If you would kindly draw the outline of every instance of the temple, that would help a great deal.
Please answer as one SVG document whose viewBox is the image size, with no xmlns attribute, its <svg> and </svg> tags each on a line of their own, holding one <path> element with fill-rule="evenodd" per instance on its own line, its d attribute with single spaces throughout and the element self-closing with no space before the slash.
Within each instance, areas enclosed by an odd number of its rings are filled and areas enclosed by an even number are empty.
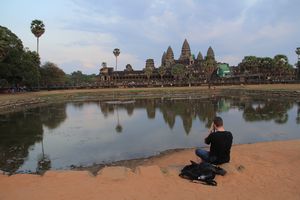
<svg viewBox="0 0 300 200">
<path fill-rule="evenodd" d="M 217 62 L 216 62 L 213 49 L 210 46 L 207 51 L 207 55 L 203 58 L 200 50 L 196 58 L 191 52 L 190 46 L 186 38 L 182 46 L 180 57 L 175 60 L 173 50 L 170 45 L 164 53 L 163 51 L 161 62 L 161 66 L 155 67 L 153 59 L 147 59 L 144 69 L 140 70 L 133 70 L 130 64 L 127 64 L 124 71 L 114 71 L 112 67 L 102 67 L 100 70 L 100 79 L 102 83 L 108 86 L 115 85 L 115 86 L 128 85 L 142 86 L 149 85 L 175 85 L 180 82 L 183 83 L 190 79 L 190 82 L 194 81 L 201 82 L 207 82 L 212 74 L 217 68 Z M 179 73 L 178 75 L 175 73 Z"/>
<path fill-rule="evenodd" d="M 103 66 L 100 70 L 99 78 L 101 87 L 146 87 L 173 86 L 195 86 L 205 84 L 211 85 L 211 83 L 216 84 L 231 84 L 252 83 L 287 82 L 295 79 L 296 70 L 289 66 L 287 59 L 285 67 L 282 64 L 282 59 L 280 60 L 281 64 L 271 68 L 266 64 L 262 64 L 261 67 L 249 67 L 248 62 L 252 63 L 253 59 L 257 59 L 258 63 L 266 63 L 260 61 L 272 61 L 272 58 L 257 58 L 253 56 L 246 56 L 240 64 L 236 67 L 231 67 L 226 63 L 216 62 L 215 55 L 213 48 L 209 47 L 205 56 L 199 51 L 196 58 L 192 53 L 187 39 L 185 39 L 182 46 L 180 55 L 178 59 L 174 58 L 173 50 L 170 45 L 163 53 L 161 59 L 160 66 L 156 67 L 153 59 L 147 59 L 145 66 L 142 70 L 134 70 L 130 64 L 127 64 L 123 71 L 114 71 L 112 67 Z M 273 60 L 278 63 L 275 58 Z"/>
</svg>

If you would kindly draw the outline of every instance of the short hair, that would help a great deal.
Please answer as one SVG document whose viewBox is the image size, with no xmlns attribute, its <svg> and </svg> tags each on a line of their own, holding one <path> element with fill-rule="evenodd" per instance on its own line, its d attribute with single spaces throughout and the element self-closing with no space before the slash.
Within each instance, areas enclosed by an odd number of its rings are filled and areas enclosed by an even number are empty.
<svg viewBox="0 0 300 200">
<path fill-rule="evenodd" d="M 213 122 L 217 128 L 218 127 L 223 126 L 223 121 L 221 117 L 216 116 L 213 121 Z"/>
</svg>

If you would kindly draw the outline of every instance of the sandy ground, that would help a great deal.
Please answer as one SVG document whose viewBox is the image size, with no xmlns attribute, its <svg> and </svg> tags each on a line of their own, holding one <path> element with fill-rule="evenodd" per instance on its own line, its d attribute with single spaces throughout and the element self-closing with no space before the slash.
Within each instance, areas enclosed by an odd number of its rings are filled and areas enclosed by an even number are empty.
<svg viewBox="0 0 300 200">
<path fill-rule="evenodd" d="M 300 162 L 300 140 L 293 140 L 289 141 L 284 141 L 239 145 L 233 146 L 231 163 L 222 166 L 229 172 L 224 177 L 217 176 L 218 187 L 214 187 L 190 182 L 178 176 L 179 170 L 191 160 L 197 161 L 193 148 L 168 154 L 151 160 L 142 166 L 138 166 L 135 170 L 123 167 L 107 167 L 103 169 L 95 177 L 86 171 L 48 171 L 43 176 L 35 175 L 21 174 L 10 176 L 0 175 L 0 199 L 3 200 L 31 199 L 29 200 L 41 199 L 45 200 L 49 199 L 53 200 L 66 199 L 102 199 L 106 200 L 115 199 L 126 199 L 130 200 L 139 199 L 147 200 L 160 199 L 186 199 L 190 200 L 199 199 L 273 199 L 284 200 L 293 199 L 300 199 L 300 174 L 299 170 Z"/>
</svg>

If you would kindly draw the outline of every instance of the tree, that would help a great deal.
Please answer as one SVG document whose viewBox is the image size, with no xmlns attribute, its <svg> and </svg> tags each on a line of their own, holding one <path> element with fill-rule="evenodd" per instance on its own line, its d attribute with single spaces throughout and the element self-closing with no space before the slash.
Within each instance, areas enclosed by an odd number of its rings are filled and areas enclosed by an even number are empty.
<svg viewBox="0 0 300 200">
<path fill-rule="evenodd" d="M 6 51 L 4 45 L 5 47 L 5 42 L 2 40 L 0 40 L 0 63 L 6 56 Z"/>
<path fill-rule="evenodd" d="M 42 138 L 43 132 L 43 128 L 38 110 L 36 107 L 30 115 L 26 110 L 18 112 L 12 112 L 8 119 L 18 119 L 16 120 L 8 120 L 4 123 L 1 122 L 0 130 L 1 134 L 6 133 L 5 139 L 0 139 L 1 153 L 1 165 L 1 169 L 10 173 L 11 174 L 15 173 L 28 159 L 30 148 L 40 142 Z"/>
<path fill-rule="evenodd" d="M 38 68 L 40 64 L 40 59 L 37 53 L 32 52 L 27 48 L 23 49 L 23 45 L 21 40 L 13 33 L 5 27 L 0 26 L 0 81 L 4 83 L 2 87 L 17 86 L 20 84 L 25 85 L 31 87 L 37 84 L 40 76 Z"/>
<path fill-rule="evenodd" d="M 161 78 L 162 81 L 163 77 L 166 73 L 166 67 L 165 66 L 161 66 L 158 68 L 158 72 Z"/>
<path fill-rule="evenodd" d="M 298 104 L 297 114 L 296 119 L 296 123 L 299 124 L 300 124 L 300 102 L 296 103 Z"/>
<path fill-rule="evenodd" d="M 149 83 L 149 81 L 151 76 L 153 72 L 153 69 L 150 67 L 146 67 L 144 71 L 145 75 L 146 75 L 148 80 L 148 85 Z"/>
<path fill-rule="evenodd" d="M 280 123 L 278 124 L 286 123 L 288 119 L 288 115 L 287 111 L 292 108 L 293 104 L 291 102 L 285 101 L 287 102 L 275 101 L 266 101 L 263 105 L 258 107 L 254 107 L 252 103 L 247 102 L 243 109 L 244 110 L 243 114 L 243 118 L 247 121 L 255 121 L 270 120 L 274 120 L 275 123 Z"/>
<path fill-rule="evenodd" d="M 73 85 L 79 86 L 80 85 L 84 82 L 85 76 L 82 72 L 78 70 L 79 71 L 75 71 L 71 73 L 71 77 L 70 77 L 72 81 Z"/>
<path fill-rule="evenodd" d="M 163 77 L 166 73 L 166 67 L 165 66 L 161 66 L 158 68 L 158 72 L 161 78 L 162 86 L 163 88 Z"/>
<path fill-rule="evenodd" d="M 7 28 L 2 26 L 0 26 L 0 62 L 5 62 L 5 59 L 10 58 L 8 57 L 12 55 L 10 54 L 17 53 L 13 51 L 22 52 L 23 50 L 23 45 L 21 40 L 12 32 Z"/>
<path fill-rule="evenodd" d="M 116 72 L 117 70 L 117 58 L 120 54 L 120 49 L 116 48 L 113 50 L 113 54 L 115 55 L 116 59 Z"/>
<path fill-rule="evenodd" d="M 98 78 L 96 74 L 90 74 L 92 75 L 83 74 L 81 71 L 77 70 L 79 71 L 75 71 L 70 74 L 67 74 L 65 78 L 65 84 L 73 86 L 89 86 L 96 85 L 97 83 L 97 78 Z"/>
<path fill-rule="evenodd" d="M 20 71 L 19 64 L 21 63 L 21 59 L 23 52 L 23 46 L 22 42 L 15 34 L 5 27 L 0 26 L 0 54 L 1 52 L 0 59 L 0 78 L 2 82 L 6 82 L 10 85 L 15 85 L 19 83 L 21 79 L 20 75 Z"/>
<path fill-rule="evenodd" d="M 297 79 L 300 80 L 300 61 L 298 61 L 296 65 L 297 67 Z"/>
<path fill-rule="evenodd" d="M 36 170 L 38 174 L 43 174 L 43 173 L 51 168 L 51 160 L 49 155 L 47 154 L 45 154 L 44 148 L 44 144 L 43 139 L 42 137 L 42 143 L 41 141 L 42 149 L 42 154 L 39 154 L 38 159 L 38 163 L 37 168 Z"/>
<path fill-rule="evenodd" d="M 295 52 L 296 52 L 296 53 L 298 56 L 298 61 L 300 58 L 300 47 L 298 47 Z"/>
<path fill-rule="evenodd" d="M 241 63 L 237 64 L 241 72 L 247 75 L 248 74 L 258 74 L 259 76 L 264 75 L 266 79 L 288 79 L 292 78 L 294 71 L 292 67 L 293 66 L 289 64 L 288 57 L 285 55 L 279 54 L 274 56 L 274 58 L 266 57 L 245 56 Z"/>
<path fill-rule="evenodd" d="M 241 72 L 245 74 L 247 74 L 256 70 L 253 69 L 256 68 L 257 70 L 258 62 L 257 57 L 253 56 L 245 56 L 242 61 L 242 62 L 238 64 L 239 67 Z"/>
<path fill-rule="evenodd" d="M 185 73 L 185 69 L 186 69 L 184 65 L 182 64 L 176 64 L 172 67 L 171 72 L 171 73 L 175 78 L 180 80 L 184 77 Z"/>
<path fill-rule="evenodd" d="M 40 20 L 36 20 L 38 19 L 34 20 L 31 23 L 31 31 L 35 36 L 37 39 L 37 52 L 39 55 L 39 37 L 43 35 L 45 31 L 45 27 L 44 23 Z"/>
<path fill-rule="evenodd" d="M 118 132 L 116 133 L 121 133 L 123 129 L 122 125 L 120 123 L 118 110 L 118 106 L 116 105 L 117 119 L 117 124 L 115 128 L 115 130 Z"/>
<path fill-rule="evenodd" d="M 279 75 L 281 77 L 284 72 L 285 75 L 289 74 L 290 69 L 287 56 L 285 55 L 279 54 L 275 56 L 273 60 L 274 60 L 275 69 Z"/>
<path fill-rule="evenodd" d="M 257 61 L 257 67 L 256 65 L 257 71 L 254 73 L 261 73 L 271 76 L 275 74 L 276 74 L 276 70 L 274 66 L 274 60 L 272 58 L 268 57 L 258 57 L 256 63 Z"/>
<path fill-rule="evenodd" d="M 190 66 L 188 66 L 186 70 L 186 75 L 188 79 L 189 87 L 191 87 L 191 84 L 192 80 L 196 79 L 195 78 L 194 75 L 194 71 L 192 67 Z"/>
<path fill-rule="evenodd" d="M 56 64 L 50 62 L 46 62 L 40 69 L 41 73 L 41 81 L 43 86 L 48 87 L 55 86 L 64 84 L 65 80 L 65 74 L 63 70 L 59 68 Z"/>
<path fill-rule="evenodd" d="M 299 81 L 300 79 L 300 47 L 298 47 L 295 52 L 296 52 L 296 53 L 298 56 L 298 61 L 296 65 L 297 67 L 297 77 Z"/>
<path fill-rule="evenodd" d="M 20 72 L 21 72 L 20 76 L 22 77 L 22 84 L 27 86 L 31 88 L 38 85 L 40 78 L 40 70 L 39 72 L 40 60 L 39 55 L 35 52 L 33 52 L 28 49 L 26 49 L 22 56 L 22 61 L 20 65 L 21 69 Z"/>
</svg>

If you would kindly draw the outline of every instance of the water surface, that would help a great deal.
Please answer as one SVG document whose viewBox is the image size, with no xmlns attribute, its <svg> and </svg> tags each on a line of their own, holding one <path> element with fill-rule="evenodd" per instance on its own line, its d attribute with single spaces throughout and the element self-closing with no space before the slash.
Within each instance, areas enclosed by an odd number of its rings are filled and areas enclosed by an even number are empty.
<svg viewBox="0 0 300 200">
<path fill-rule="evenodd" d="M 234 137 L 234 144 L 250 143 L 266 141 L 300 139 L 299 129 L 300 125 L 300 103 L 288 100 L 214 97 L 206 99 L 195 99 L 191 98 L 183 99 L 169 98 L 110 101 L 77 102 L 56 104 L 30 109 L 20 112 L 0 115 L 0 169 L 11 173 L 30 172 L 51 169 L 68 169 L 73 166 L 88 166 L 94 164 L 108 163 L 116 161 L 152 156 L 169 149 L 197 147 L 205 146 L 203 141 L 207 134 L 207 130 L 214 116 L 218 115 L 223 118 L 226 129 L 232 132 Z"/>
</svg>

